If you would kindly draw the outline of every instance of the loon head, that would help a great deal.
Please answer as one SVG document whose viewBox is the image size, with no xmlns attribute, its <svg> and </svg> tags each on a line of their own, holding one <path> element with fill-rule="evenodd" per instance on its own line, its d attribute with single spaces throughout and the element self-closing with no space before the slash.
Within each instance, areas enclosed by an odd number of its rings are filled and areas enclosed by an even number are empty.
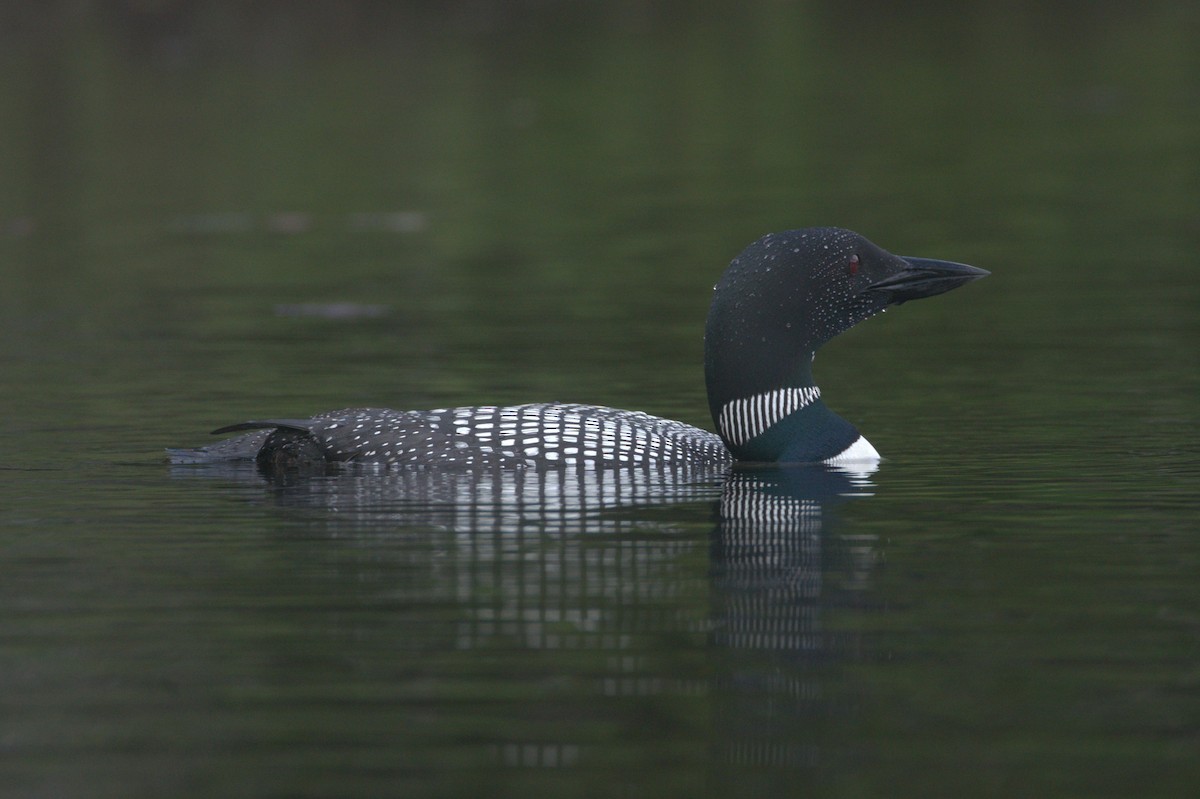
<svg viewBox="0 0 1200 799">
<path fill-rule="evenodd" d="M 819 347 L 847 329 L 895 304 L 940 294 L 989 274 L 986 270 L 952 262 L 892 255 L 852 231 L 835 228 L 810 228 L 766 235 L 748 246 L 731 263 L 715 286 L 705 331 L 705 370 L 710 409 L 718 431 L 737 460 L 779 462 L 817 462 L 835 460 L 852 451 L 877 455 L 850 424 L 826 408 L 812 377 L 811 363 Z"/>
</svg>

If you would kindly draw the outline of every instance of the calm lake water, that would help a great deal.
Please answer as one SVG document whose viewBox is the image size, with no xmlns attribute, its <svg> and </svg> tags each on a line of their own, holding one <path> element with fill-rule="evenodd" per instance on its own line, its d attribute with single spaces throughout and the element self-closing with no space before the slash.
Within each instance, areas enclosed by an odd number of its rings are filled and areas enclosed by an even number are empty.
<svg viewBox="0 0 1200 799">
<path fill-rule="evenodd" d="M 672 3 L 66 3 L 0 4 L 0 795 L 17 796 L 1193 797 L 1200 782 L 1200 18 L 1192 3 L 1019 5 L 978 3 L 740 3 L 697 10 Z M 208 429 L 250 418 L 300 416 L 355 404 L 413 408 L 562 399 L 640 409 L 708 427 L 700 341 L 711 287 L 729 259 L 762 232 L 822 224 L 852 227 L 894 252 L 964 261 L 993 271 L 987 280 L 865 323 L 823 349 L 815 368 L 827 403 L 857 425 L 887 458 L 873 474 L 761 469 L 679 478 L 349 473 L 274 484 L 249 471 L 168 467 L 163 447 L 206 443 Z"/>
</svg>

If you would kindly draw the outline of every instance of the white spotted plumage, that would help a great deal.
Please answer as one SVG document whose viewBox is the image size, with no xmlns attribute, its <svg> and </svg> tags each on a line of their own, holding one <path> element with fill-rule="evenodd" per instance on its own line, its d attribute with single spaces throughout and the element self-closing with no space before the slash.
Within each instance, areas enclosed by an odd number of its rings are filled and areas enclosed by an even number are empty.
<svg viewBox="0 0 1200 799">
<path fill-rule="evenodd" d="M 314 416 L 310 430 L 332 461 L 361 461 L 412 466 L 461 467 L 500 465 L 522 467 L 554 466 L 590 470 L 613 467 L 710 466 L 732 462 L 731 456 L 718 436 L 693 426 L 643 413 L 598 406 L 542 403 L 503 407 L 476 406 L 428 411 L 400 411 L 371 408 L 347 409 Z"/>
</svg>

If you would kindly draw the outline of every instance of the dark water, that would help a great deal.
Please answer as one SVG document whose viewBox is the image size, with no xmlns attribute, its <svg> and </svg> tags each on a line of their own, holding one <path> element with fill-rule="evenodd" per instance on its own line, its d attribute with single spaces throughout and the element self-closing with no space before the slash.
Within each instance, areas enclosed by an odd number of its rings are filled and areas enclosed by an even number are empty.
<svg viewBox="0 0 1200 799">
<path fill-rule="evenodd" d="M 1195 4 L 1010 4 L 744 3 L 708 8 L 636 3 L 262 4 L 169 3 L 0 4 L 0 794 L 16 796 L 1192 796 L 1200 782 L 1200 70 Z M 990 279 L 868 322 L 823 349 L 815 369 L 828 403 L 860 427 L 887 459 L 874 474 L 756 470 L 721 476 L 565 483 L 552 475 L 409 478 L 365 473 L 271 485 L 250 473 L 171 469 L 161 448 L 205 442 L 205 431 L 229 422 L 363 404 L 411 407 L 562 399 L 636 408 L 708 426 L 699 355 L 709 290 L 728 259 L 761 232 L 818 224 L 851 226 L 891 250 L 988 267 Z"/>
</svg>

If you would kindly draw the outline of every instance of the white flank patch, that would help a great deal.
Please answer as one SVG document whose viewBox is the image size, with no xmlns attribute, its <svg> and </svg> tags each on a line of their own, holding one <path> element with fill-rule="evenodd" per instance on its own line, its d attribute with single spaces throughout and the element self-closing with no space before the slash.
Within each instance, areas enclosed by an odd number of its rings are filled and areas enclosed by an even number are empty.
<svg viewBox="0 0 1200 799">
<path fill-rule="evenodd" d="M 756 437 L 786 416 L 811 404 L 820 396 L 819 387 L 785 388 L 732 401 L 725 405 L 720 414 L 719 425 L 722 433 L 730 443 L 739 444 Z"/>
</svg>

